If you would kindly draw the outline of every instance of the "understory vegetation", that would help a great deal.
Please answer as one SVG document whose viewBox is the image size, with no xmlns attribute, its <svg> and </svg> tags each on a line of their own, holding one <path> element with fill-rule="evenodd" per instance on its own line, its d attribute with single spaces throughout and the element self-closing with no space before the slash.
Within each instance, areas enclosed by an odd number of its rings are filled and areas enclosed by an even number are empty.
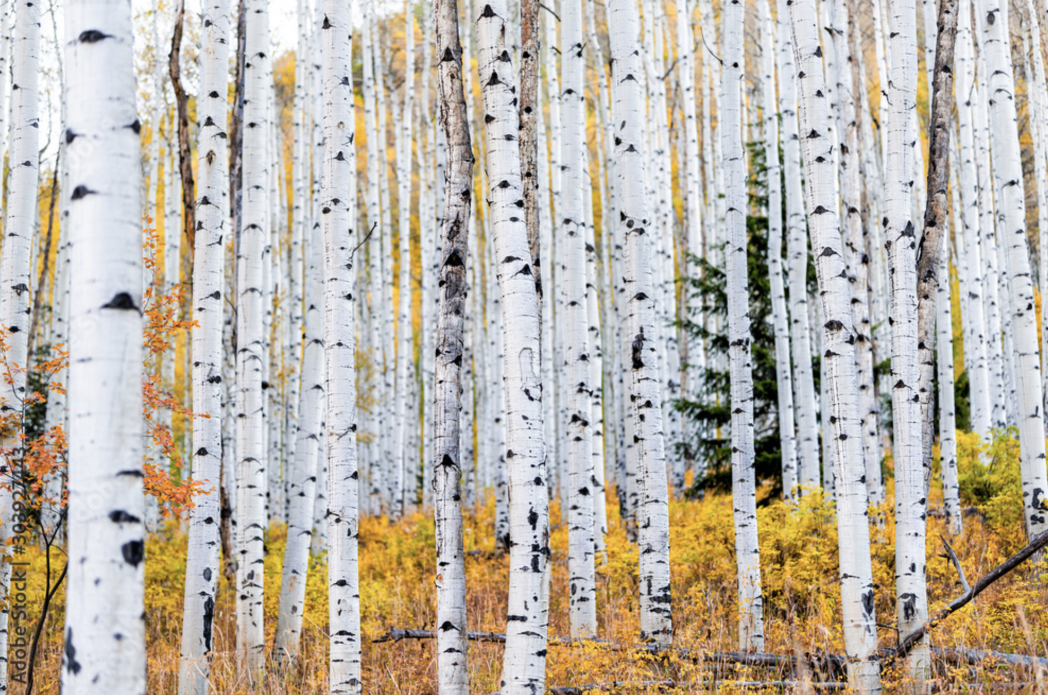
<svg viewBox="0 0 1048 696">
<path fill-rule="evenodd" d="M 569 636 L 568 537 L 559 504 L 551 505 L 553 523 L 547 688 L 554 693 L 566 687 L 569 693 L 777 693 L 787 680 L 798 693 L 844 688 L 845 677 L 817 663 L 797 671 L 691 659 L 702 652 L 736 650 L 737 606 L 731 496 L 720 492 L 670 503 L 671 555 L 676 651 L 654 657 L 635 642 L 639 632 L 636 547 L 628 542 L 610 490 L 607 552 L 598 562 L 598 617 L 602 642 L 558 646 L 553 638 Z M 408 639 L 375 643 L 391 629 L 435 629 L 435 563 L 434 518 L 418 511 L 394 522 L 383 516 L 360 520 L 360 577 L 364 680 L 368 693 L 434 693 L 437 687 L 433 641 Z M 772 495 L 769 482 L 757 490 L 767 653 L 793 657 L 844 654 L 840 617 L 837 534 L 832 504 L 817 490 L 789 504 Z M 1005 431 L 987 449 L 985 466 L 978 463 L 979 440 L 959 431 L 959 463 L 965 519 L 964 535 L 950 539 L 941 510 L 941 490 L 934 484 L 930 504 L 927 577 L 931 614 L 963 592 L 940 539 L 948 537 L 971 584 L 1026 544 L 1021 525 L 1018 448 L 1014 433 Z M 1025 563 L 932 631 L 933 647 L 1048 655 L 1048 562 Z M 178 520 L 170 520 L 149 541 L 146 561 L 147 693 L 176 693 L 182 618 L 186 539 Z M 490 496 L 484 505 L 468 512 L 464 523 L 469 631 L 504 631 L 509 558 L 494 548 L 495 500 Z M 268 693 L 324 693 L 328 682 L 326 564 L 323 555 L 310 560 L 301 656 L 288 672 L 270 669 L 260 691 Z M 939 656 L 933 663 L 935 693 L 1045 693 L 1045 675 L 986 659 L 977 665 L 955 665 Z M 227 577 L 220 580 L 215 616 L 212 690 L 216 693 L 249 693 L 236 668 L 234 590 Z M 871 511 L 884 526 L 871 525 L 872 555 L 878 616 L 893 616 L 894 561 L 893 486 L 889 476 L 886 507 Z M 65 587 L 56 595 L 42 640 L 37 682 L 40 693 L 58 691 Z M 287 527 L 273 524 L 267 534 L 265 578 L 267 646 L 272 648 Z M 499 685 L 503 644 L 470 641 L 470 688 L 473 693 L 494 693 Z M 907 692 L 902 667 L 886 667 L 882 680 L 886 693 Z M 30 578 L 42 579 L 46 572 L 44 555 L 35 547 L 27 550 Z M 38 615 L 44 583 L 30 582 L 30 615 Z M 885 623 L 879 630 L 881 647 L 895 645 L 895 631 Z"/>
</svg>

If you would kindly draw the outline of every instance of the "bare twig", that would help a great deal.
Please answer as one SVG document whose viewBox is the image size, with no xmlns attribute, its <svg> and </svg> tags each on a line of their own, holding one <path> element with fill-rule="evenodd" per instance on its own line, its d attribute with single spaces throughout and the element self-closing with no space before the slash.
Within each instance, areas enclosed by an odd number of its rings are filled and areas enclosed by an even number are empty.
<svg viewBox="0 0 1048 696">
<path fill-rule="evenodd" d="M 552 9 L 548 6 L 542 3 L 539 3 L 539 7 L 547 11 L 555 17 L 557 22 L 560 22 L 561 20 L 560 16 Z"/>
<path fill-rule="evenodd" d="M 992 584 L 1013 570 L 1048 544 L 1048 530 L 1037 536 L 1023 549 L 979 579 L 974 586 L 968 588 L 962 595 L 951 602 L 941 611 L 921 628 L 911 634 L 901 641 L 896 649 L 888 658 L 888 662 L 903 657 L 932 629 L 953 613 L 965 606 Z M 1029 660 L 1037 660 L 1048 665 L 1048 660 L 1041 658 L 1025 658 Z"/>
<path fill-rule="evenodd" d="M 954 550 L 945 537 L 940 535 L 947 552 L 947 554 L 941 554 L 941 557 L 950 559 L 953 563 L 957 571 L 959 577 L 959 581 L 964 591 L 969 592 L 971 588 L 967 580 L 959 559 Z"/>
<path fill-rule="evenodd" d="M 703 45 L 706 49 L 709 54 L 723 66 L 723 60 L 715 54 L 706 42 L 705 38 L 704 33 L 700 25 L 700 34 L 702 41 Z"/>
<path fill-rule="evenodd" d="M 369 240 L 377 226 L 377 222 L 372 225 L 372 227 L 364 238 L 350 253 L 351 260 L 355 255 L 356 251 L 357 251 Z"/>
</svg>

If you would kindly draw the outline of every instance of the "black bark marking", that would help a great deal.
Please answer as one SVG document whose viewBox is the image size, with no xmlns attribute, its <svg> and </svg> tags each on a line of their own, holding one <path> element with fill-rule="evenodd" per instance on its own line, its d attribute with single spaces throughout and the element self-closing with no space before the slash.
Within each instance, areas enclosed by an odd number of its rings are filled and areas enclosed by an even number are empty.
<svg viewBox="0 0 1048 696">
<path fill-rule="evenodd" d="M 144 544 L 142 540 L 134 540 L 124 544 L 121 548 L 122 555 L 125 561 L 135 567 L 143 561 L 145 553 Z"/>
<path fill-rule="evenodd" d="M 116 295 L 107 303 L 100 308 L 105 309 L 132 310 L 138 311 L 129 293 L 125 292 L 121 292 Z"/>
<path fill-rule="evenodd" d="M 115 523 L 136 523 L 140 522 L 140 519 L 123 510 L 115 510 L 109 513 L 109 518 Z"/>
<path fill-rule="evenodd" d="M 67 631 L 65 643 L 65 664 L 69 671 L 74 675 L 78 674 L 81 668 L 80 663 L 75 660 L 76 650 L 73 644 L 73 634 L 70 627 Z"/>
<path fill-rule="evenodd" d="M 110 36 L 98 30 L 93 29 L 89 30 L 86 30 L 81 33 L 78 38 L 79 42 L 84 43 L 95 43 L 111 37 Z"/>
<path fill-rule="evenodd" d="M 212 628 L 214 616 L 214 597 L 208 596 L 204 603 L 203 626 L 203 636 L 205 643 L 205 653 L 210 653 L 212 648 Z M 209 575 L 210 569 L 204 571 Z"/>
</svg>

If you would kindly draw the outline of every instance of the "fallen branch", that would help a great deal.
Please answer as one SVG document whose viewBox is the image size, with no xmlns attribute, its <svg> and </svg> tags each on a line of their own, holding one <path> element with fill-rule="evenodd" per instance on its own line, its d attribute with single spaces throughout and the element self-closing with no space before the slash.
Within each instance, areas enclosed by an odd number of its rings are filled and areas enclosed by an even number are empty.
<svg viewBox="0 0 1048 696">
<path fill-rule="evenodd" d="M 1048 544 L 1048 530 L 1037 536 L 1024 548 L 981 578 L 959 597 L 951 602 L 932 619 L 901 641 L 898 646 L 888 658 L 888 662 L 904 657 L 926 634 L 949 616 L 966 605 L 993 583 L 1003 577 Z M 1023 657 L 1031 662 L 1023 664 L 1034 664 L 1032 660 L 1040 660 L 1048 667 L 1048 660 L 1023 656 L 1011 656 L 1015 657 Z"/>
<path fill-rule="evenodd" d="M 596 639 L 585 640 L 561 637 L 552 637 L 548 639 L 549 646 L 573 646 L 596 645 L 610 650 L 647 652 L 656 654 L 673 653 L 681 658 L 711 663 L 731 663 L 751 666 L 774 667 L 793 667 L 796 659 L 792 656 L 763 653 L 752 653 L 694 650 L 650 644 L 630 645 Z M 431 630 L 413 630 L 391 629 L 385 634 L 371 641 L 373 643 L 394 642 L 405 639 L 435 639 L 435 632 Z M 817 665 L 843 673 L 844 656 L 820 653 L 809 657 L 809 661 Z M 507 640 L 505 634 L 490 632 L 467 632 L 470 641 L 503 643 Z"/>
<path fill-rule="evenodd" d="M 679 682 L 666 680 L 656 681 L 622 681 L 588 684 L 571 687 L 554 687 L 549 690 L 551 694 L 562 696 L 575 696 L 590 691 L 598 691 L 607 692 L 613 689 L 644 687 L 692 688 L 702 686 L 718 690 L 725 685 L 734 689 L 776 689 L 782 691 L 804 687 L 816 692 L 844 691 L 848 686 L 848 682 L 802 682 L 794 680 L 780 681 L 747 681 L 717 680 L 705 682 Z"/>
<path fill-rule="evenodd" d="M 1015 667 L 1034 667 L 1038 666 L 1048 668 L 1048 658 L 1032 656 L 966 648 L 940 648 L 932 647 L 933 655 L 953 664 L 985 665 L 989 663 L 996 662 Z"/>
</svg>

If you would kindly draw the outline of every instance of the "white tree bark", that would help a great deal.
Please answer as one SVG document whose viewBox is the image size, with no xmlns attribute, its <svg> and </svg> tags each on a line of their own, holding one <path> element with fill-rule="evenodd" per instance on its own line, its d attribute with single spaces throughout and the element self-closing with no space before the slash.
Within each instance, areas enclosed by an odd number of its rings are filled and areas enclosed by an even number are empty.
<svg viewBox="0 0 1048 696">
<path fill-rule="evenodd" d="M 326 397 L 325 441 L 328 470 L 328 563 L 330 648 L 329 689 L 332 693 L 360 693 L 362 688 L 360 618 L 357 560 L 359 481 L 356 446 L 356 412 L 355 355 L 356 341 L 353 255 L 357 235 L 354 230 L 356 207 L 356 157 L 354 148 L 355 120 L 353 110 L 350 13 L 347 4 L 338 0 L 323 0 L 321 34 L 322 45 L 324 157 L 320 198 L 324 248 L 324 337 L 326 364 Z"/>
<path fill-rule="evenodd" d="M 586 297 L 590 355 L 588 363 L 590 392 L 590 413 L 593 425 L 591 446 L 592 472 L 589 482 L 593 505 L 593 534 L 595 552 L 604 552 L 607 532 L 605 446 L 606 421 L 604 417 L 604 395 L 602 384 L 604 361 L 597 282 L 598 272 L 594 220 L 592 186 L 586 185 Z M 588 161 L 584 185 L 591 181 Z"/>
<path fill-rule="evenodd" d="M 262 0 L 255 0 L 246 11 L 245 78 L 243 120 L 248 125 L 243 136 L 243 206 L 241 238 L 237 261 L 237 512 L 237 650 L 240 669 L 249 682 L 259 684 L 264 673 L 265 643 L 263 619 L 263 538 L 266 527 L 266 434 L 264 416 L 266 396 L 261 388 L 268 359 L 264 323 L 266 293 L 264 268 L 269 237 L 269 180 L 266 155 L 269 131 L 266 101 L 269 40 L 267 4 Z"/>
<path fill-rule="evenodd" d="M 937 299 L 937 323 L 936 327 L 938 359 L 939 408 L 941 465 L 944 507 L 951 534 L 960 534 L 963 528 L 958 477 L 954 382 L 953 327 L 951 311 L 951 281 L 949 271 L 949 236 L 944 234 L 942 258 L 944 277 L 938 286 Z M 959 219 L 954 216 L 954 233 L 961 239 Z M 955 185 L 952 190 L 955 205 L 953 210 L 959 210 L 957 189 Z"/>
<path fill-rule="evenodd" d="M 798 483 L 797 452 L 793 398 L 793 383 L 790 359 L 790 341 L 782 267 L 782 191 L 779 146 L 778 110 L 776 101 L 775 38 L 768 0 L 762 0 L 758 5 L 762 44 L 762 99 L 765 157 L 768 187 L 768 261 L 775 340 L 775 353 L 778 394 L 778 421 L 782 455 L 783 495 L 788 501 L 795 496 Z"/>
<path fill-rule="evenodd" d="M 797 431 L 797 481 L 802 490 L 820 487 L 820 468 L 819 435 L 812 361 L 807 283 L 808 247 L 801 181 L 801 143 L 798 132 L 797 89 L 793 42 L 786 7 L 780 3 L 777 7 L 778 39 L 779 109 L 782 115 L 787 241 L 790 336 L 793 366 Z"/>
<path fill-rule="evenodd" d="M 435 528 L 437 551 L 437 650 L 439 691 L 443 694 L 469 694 L 466 582 L 461 494 L 462 441 L 472 437 L 472 422 L 468 432 L 461 432 L 460 411 L 463 394 L 461 386 L 464 310 L 467 299 L 466 268 L 470 240 L 468 235 L 473 179 L 473 156 L 463 86 L 462 51 L 459 40 L 457 4 L 454 0 L 440 0 L 434 4 L 437 55 L 441 56 L 437 70 L 440 116 L 448 151 L 441 235 L 440 293 L 435 382 L 434 476 Z"/>
<path fill-rule="evenodd" d="M 69 111 L 65 134 L 70 160 L 70 338 L 69 390 L 80 405 L 70 413 L 69 454 L 69 552 L 71 560 L 67 585 L 65 644 L 61 678 L 64 693 L 145 693 L 146 685 L 144 598 L 144 499 L 142 489 L 142 272 L 139 138 L 136 105 L 131 6 L 124 1 L 80 0 L 66 5 L 65 65 L 68 69 L 63 101 L 78 107 Z M 38 3 L 23 2 L 16 7 L 36 26 Z"/>
<path fill-rule="evenodd" d="M 921 452 L 921 421 L 918 395 L 916 233 L 912 218 L 913 172 L 912 163 L 913 151 L 918 135 L 914 127 L 918 70 L 916 14 L 915 0 L 892 0 L 890 4 L 891 32 L 889 43 L 891 62 L 888 92 L 889 118 L 887 125 L 886 198 L 885 222 L 891 272 L 891 300 L 892 340 L 891 369 L 894 443 L 893 452 L 896 476 L 896 578 L 897 618 L 900 635 L 908 635 L 923 625 L 928 616 L 925 574 L 926 499 L 924 465 Z M 911 676 L 919 682 L 925 680 L 930 669 L 930 644 L 926 640 L 906 657 Z"/>
<path fill-rule="evenodd" d="M 749 289 L 747 268 L 746 179 L 741 123 L 744 58 L 743 43 L 744 22 L 743 5 L 739 0 L 732 0 L 723 8 L 724 39 L 719 127 L 723 156 L 726 235 L 725 260 L 728 307 L 728 331 L 730 374 L 732 488 L 739 609 L 739 645 L 741 650 L 764 652 L 763 614 L 756 510 L 752 359 L 750 344 L 752 336 L 749 320 Z"/>
<path fill-rule="evenodd" d="M 193 373 L 193 450 L 194 478 L 205 482 L 205 492 L 197 497 L 191 513 L 187 559 L 179 688 L 180 694 L 207 694 L 212 645 L 216 587 L 219 573 L 220 531 L 220 478 L 222 459 L 223 330 L 225 269 L 225 239 L 229 229 L 227 136 L 226 138 L 230 15 L 228 0 L 210 0 L 203 5 L 203 21 L 200 90 L 198 100 L 198 179 L 193 284 L 193 318 L 196 324 L 192 331 Z"/>
<path fill-rule="evenodd" d="M 1046 144 L 1048 139 L 1048 98 L 1042 47 L 1040 23 L 1034 3 L 1029 0 L 1023 6 L 1023 21 L 1025 27 L 1023 52 L 1027 77 L 1031 134 L 1035 172 L 1035 185 L 1037 197 L 1039 241 L 1039 275 L 1041 294 L 1048 289 L 1048 148 Z M 1041 370 L 1043 376 L 1048 370 L 1045 361 L 1048 356 L 1048 341 L 1044 330 L 1048 325 L 1042 311 Z"/>
<path fill-rule="evenodd" d="M 1026 216 L 1021 155 L 1014 97 L 1015 88 L 1008 31 L 1007 8 L 997 0 L 978 0 L 975 15 L 980 18 L 988 75 L 988 89 L 993 135 L 993 166 L 999 185 L 997 192 L 997 210 L 1006 260 L 1011 318 L 1011 338 L 1014 349 L 1015 381 L 1020 447 L 1020 458 L 1025 526 L 1029 539 L 1048 528 L 1045 498 L 1048 493 L 1048 471 L 1046 467 L 1042 385 L 1033 288 L 1026 231 Z"/>
<path fill-rule="evenodd" d="M 788 10 L 792 31 L 800 97 L 799 119 L 805 176 L 808 219 L 819 284 L 823 327 L 822 358 L 822 379 L 827 388 L 830 426 L 824 433 L 829 436 L 836 482 L 835 500 L 837 513 L 843 624 L 850 684 L 859 692 L 879 693 L 879 665 L 876 660 L 877 638 L 865 484 L 854 343 L 849 284 L 844 262 L 833 180 L 837 177 L 831 151 L 835 146 L 824 131 L 828 109 L 823 89 L 825 77 L 822 69 L 814 0 L 794 0 Z"/>
<path fill-rule="evenodd" d="M 29 363 L 28 347 L 33 294 L 29 288 L 33 282 L 32 243 L 36 226 L 39 170 L 39 104 L 38 81 L 40 41 L 39 4 L 30 0 L 17 0 L 14 4 L 14 34 L 11 79 L 13 84 L 10 105 L 10 142 L 7 209 L 3 229 L 3 248 L 0 272 L 3 282 L 0 291 L 0 325 L 5 333 L 4 370 L 5 379 L 0 391 L 0 411 L 23 413 L 23 401 L 26 395 L 26 370 L 14 371 L 12 367 L 26 368 Z M 7 485 L 0 489 L 0 543 L 13 536 L 14 494 Z M 7 657 L 9 605 L 5 605 L 0 612 L 0 656 Z M 0 562 L 0 597 L 7 599 L 12 569 L 5 556 Z M 15 460 L 4 461 L 0 471 L 11 485 L 24 476 L 24 472 L 14 470 Z M 6 450 L 18 451 L 20 434 L 17 430 L 4 435 L 0 443 Z M 7 687 L 6 671 L 0 677 L 0 686 Z"/>
<path fill-rule="evenodd" d="M 972 430 L 988 441 L 992 424 L 990 377 L 987 354 L 987 324 L 984 309 L 984 277 L 985 267 L 982 261 L 979 203 L 979 174 L 975 149 L 972 98 L 979 98 L 972 85 L 974 71 L 970 0 L 959 0 L 955 61 L 955 84 L 960 154 L 960 219 L 963 225 L 963 244 L 967 258 L 969 277 L 964 289 L 968 297 L 968 308 L 972 328 L 971 337 L 965 336 L 965 355 L 970 354 L 969 369 L 971 424 Z"/>
<path fill-rule="evenodd" d="M 414 0 L 405 0 L 405 74 L 403 106 L 400 125 L 401 147 L 397 156 L 399 262 L 398 292 L 399 296 L 397 328 L 397 374 L 396 378 L 397 428 L 393 451 L 396 485 L 397 489 L 393 501 L 393 513 L 403 514 L 407 482 L 414 479 L 415 471 L 408 467 L 416 461 L 407 450 L 408 433 L 418 408 L 409 397 L 413 394 L 412 371 L 414 360 L 414 343 L 413 339 L 410 238 L 411 218 L 413 111 L 414 105 Z"/>
<path fill-rule="evenodd" d="M 563 83 L 562 102 L 562 176 L 563 192 L 558 216 L 560 220 L 558 252 L 563 273 L 556 284 L 566 299 L 557 321 L 563 325 L 564 346 L 562 352 L 565 380 L 567 384 L 569 421 L 565 425 L 570 468 L 568 489 L 569 569 L 571 636 L 583 638 L 595 636 L 597 628 L 596 593 L 594 562 L 594 521 L 592 435 L 592 414 L 589 367 L 591 358 L 587 322 L 584 186 L 590 186 L 586 173 L 583 27 L 581 0 L 564 0 L 561 4 L 561 48 Z"/>
<path fill-rule="evenodd" d="M 541 693 L 544 689 L 546 612 L 545 607 L 548 554 L 548 503 L 542 419 L 538 306 L 523 215 L 523 193 L 517 137 L 518 122 L 513 66 L 506 43 L 508 10 L 506 0 L 492 0 L 480 6 L 476 19 L 478 64 L 485 113 L 489 207 L 501 306 L 514 308 L 514 319 L 503 323 L 503 379 L 506 402 L 506 453 L 510 498 L 510 580 L 506 646 L 501 684 L 503 693 Z"/>
<path fill-rule="evenodd" d="M 287 542 L 285 550 L 279 608 L 273 654 L 279 666 L 293 662 L 298 658 L 303 618 L 310 549 L 314 532 L 314 509 L 318 477 L 318 464 L 325 390 L 323 329 L 321 309 L 323 300 L 323 280 L 320 274 L 323 263 L 323 249 L 319 235 L 311 234 L 311 243 L 307 245 L 310 258 L 310 270 L 305 279 L 304 351 L 301 375 L 302 379 L 301 404 L 298 415 L 294 459 L 290 469 L 288 492 L 289 500 Z"/>
<path fill-rule="evenodd" d="M 616 172 L 620 199 L 617 204 L 619 234 L 624 243 L 623 281 L 625 286 L 623 313 L 628 317 L 628 328 L 623 337 L 624 360 L 630 360 L 629 385 L 629 407 L 627 440 L 633 439 L 639 493 L 635 513 L 639 533 L 641 633 L 643 638 L 665 645 L 672 640 L 669 557 L 668 500 L 661 408 L 661 382 L 655 360 L 656 339 L 650 231 L 653 223 L 645 196 L 646 176 L 643 141 L 644 68 L 640 54 L 640 24 L 636 6 L 628 0 L 614 0 L 607 5 L 614 70 L 613 83 L 616 129 Z"/>
</svg>

